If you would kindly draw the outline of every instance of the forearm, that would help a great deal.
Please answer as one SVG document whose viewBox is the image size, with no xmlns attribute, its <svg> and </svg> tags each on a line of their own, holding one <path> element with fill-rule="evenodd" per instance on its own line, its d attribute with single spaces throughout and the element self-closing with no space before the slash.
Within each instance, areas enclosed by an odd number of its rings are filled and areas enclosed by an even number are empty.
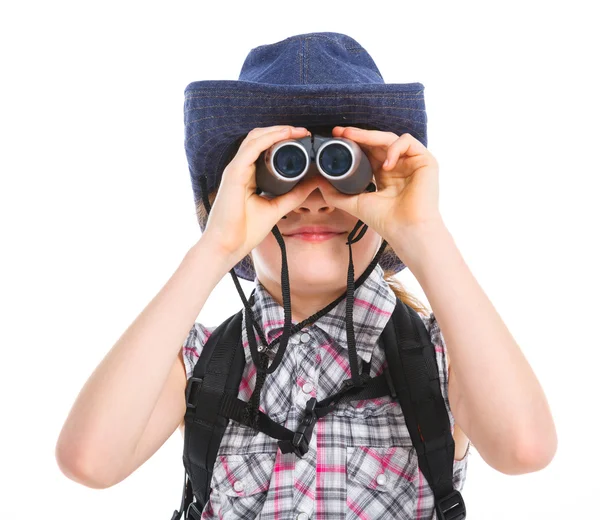
<svg viewBox="0 0 600 520">
<path fill-rule="evenodd" d="M 202 237 L 185 256 L 178 268 L 157 294 L 124 332 L 91 375 L 80 392 L 61 431 L 57 445 L 57 458 L 67 468 L 94 468 L 94 476 L 101 481 L 109 476 L 116 461 L 125 460 L 134 450 L 144 430 L 185 339 L 209 295 L 226 272 L 227 263 L 216 254 L 214 249 Z"/>
<path fill-rule="evenodd" d="M 447 346 L 457 396 L 454 417 L 486 461 L 515 460 L 531 461 L 532 465 L 541 464 L 553 456 L 557 444 L 555 428 L 545 395 L 534 373 L 510 332 L 466 264 L 449 231 L 440 219 L 439 223 L 396 236 L 390 243 L 394 250 L 415 276 L 425 293 L 438 322 Z"/>
</svg>

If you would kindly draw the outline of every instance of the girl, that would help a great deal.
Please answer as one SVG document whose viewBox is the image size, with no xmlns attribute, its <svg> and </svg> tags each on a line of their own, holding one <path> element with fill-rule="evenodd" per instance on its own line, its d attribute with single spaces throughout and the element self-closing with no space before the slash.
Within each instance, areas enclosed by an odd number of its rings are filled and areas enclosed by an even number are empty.
<svg viewBox="0 0 600 520">
<path fill-rule="evenodd" d="M 395 306 L 396 297 L 419 313 L 435 346 L 440 385 L 455 442 L 453 485 L 459 491 L 464 484 L 470 442 L 489 465 L 509 475 L 538 470 L 550 462 L 556 447 L 555 428 L 543 393 L 520 349 L 465 264 L 438 210 L 438 163 L 422 142 L 410 133 L 357 128 L 361 125 L 382 128 L 395 108 L 390 106 L 385 115 L 348 126 L 334 126 L 330 135 L 354 140 L 368 154 L 377 191 L 343 195 L 320 175 L 307 176 L 287 194 L 272 198 L 256 194 L 255 164 L 261 153 L 280 140 L 305 137 L 312 124 L 323 119 L 327 108 L 320 104 L 300 128 L 275 123 L 303 119 L 273 113 L 274 123 L 262 127 L 263 115 L 254 115 L 233 157 L 222 170 L 220 160 L 229 157 L 226 146 L 203 135 L 202 146 L 215 148 L 214 182 L 206 184 L 197 162 L 210 156 L 193 147 L 195 133 L 188 128 L 188 156 L 195 193 L 204 190 L 196 199 L 203 235 L 186 255 L 177 271 L 126 331 L 89 379 L 69 414 L 57 444 L 57 459 L 65 475 L 90 487 L 109 487 L 123 480 L 152 455 L 178 427 L 184 429 L 186 383 L 214 328 L 194 322 L 212 290 L 227 271 L 254 277 L 255 288 L 250 299 L 253 320 L 271 346 L 286 332 L 285 289 L 290 290 L 292 324 L 298 325 L 338 298 L 340 302 L 290 337 L 278 370 L 260 379 L 259 408 L 274 421 L 295 429 L 310 398 L 323 399 L 337 391 L 350 374 L 349 352 L 354 346 L 361 363 L 370 364 L 372 375 L 381 374 L 385 367 L 385 355 L 375 346 Z M 190 518 L 421 518 L 437 518 L 434 497 L 420 470 L 400 406 L 390 397 L 346 402 L 317 422 L 305 457 L 280 451 L 271 437 L 231 420 L 220 444 L 211 479 L 209 500 L 200 512 L 190 507 Z M 250 98 L 256 103 L 263 99 L 254 89 L 261 82 L 266 90 L 288 76 L 275 66 L 288 67 L 294 60 L 277 60 L 300 42 L 316 55 L 301 55 L 314 66 L 332 55 L 337 62 L 326 70 L 356 73 L 355 79 L 377 68 L 356 41 L 335 33 L 311 33 L 252 50 L 242 71 L 268 70 L 273 76 L 251 75 Z M 359 220 L 369 227 L 352 249 L 351 264 L 358 280 L 385 246 L 393 269 L 385 270 L 378 263 L 352 295 L 354 315 L 347 316 L 346 244 Z M 242 339 L 246 361 L 238 398 L 251 401 L 259 378 L 248 347 L 250 325 L 244 320 Z M 401 269 L 398 259 L 416 275 L 435 313 L 430 313 L 390 277 Z M 273 226 L 280 226 L 289 266 L 289 284 L 281 282 L 282 256 Z M 286 85 L 278 90 L 290 98 L 276 97 L 282 107 L 298 101 L 299 92 Z M 210 120 L 194 114 L 191 88 L 188 121 Z M 353 82 L 342 77 L 345 92 L 358 95 Z M 306 81 L 308 92 L 324 94 L 314 82 Z M 331 107 L 339 120 L 347 119 L 332 100 Z M 249 108 L 232 95 L 231 106 Z M 300 100 L 297 114 L 304 114 L 307 100 Z M 213 97 L 228 98 L 228 93 L 221 88 Z M 371 88 L 369 100 L 381 99 Z M 203 108 L 216 106 L 212 98 Z M 270 59 L 255 59 L 261 52 Z"/>
</svg>

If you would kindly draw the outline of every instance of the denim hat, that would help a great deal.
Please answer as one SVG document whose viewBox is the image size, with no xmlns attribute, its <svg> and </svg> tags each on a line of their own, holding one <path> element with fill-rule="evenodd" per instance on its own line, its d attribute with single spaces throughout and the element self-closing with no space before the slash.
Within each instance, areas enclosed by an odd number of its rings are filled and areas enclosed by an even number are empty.
<svg viewBox="0 0 600 520">
<path fill-rule="evenodd" d="M 184 105 L 185 147 L 196 207 L 202 203 L 203 189 L 209 193 L 218 186 L 224 169 L 235 155 L 241 142 L 253 128 L 280 125 L 315 127 L 351 126 L 393 132 L 399 135 L 409 133 L 427 147 L 427 119 L 424 100 L 424 85 L 419 83 L 386 84 L 370 54 L 354 39 L 344 34 L 332 32 L 317 32 L 292 36 L 278 42 L 255 47 L 248 53 L 237 80 L 208 80 L 191 82 L 186 88 Z M 386 247 L 379 259 L 379 265 L 385 270 L 401 271 L 405 266 L 390 247 Z M 237 275 L 251 282 L 256 278 L 254 270 L 247 256 L 233 268 Z M 206 218 L 199 217 L 200 230 L 205 230 Z"/>
</svg>

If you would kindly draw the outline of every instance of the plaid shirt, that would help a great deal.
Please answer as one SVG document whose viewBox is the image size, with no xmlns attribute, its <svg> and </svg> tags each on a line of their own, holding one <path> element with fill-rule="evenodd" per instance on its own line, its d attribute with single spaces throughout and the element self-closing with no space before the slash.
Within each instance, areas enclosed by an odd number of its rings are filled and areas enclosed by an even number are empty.
<svg viewBox="0 0 600 520">
<path fill-rule="evenodd" d="M 381 398 L 345 403 L 318 421 L 313 432 L 308 453 L 300 459 L 294 453 L 282 454 L 275 439 L 233 421 L 229 422 L 220 446 L 212 477 L 210 498 L 203 511 L 202 519 L 322 520 L 373 519 L 382 518 L 436 520 L 433 493 L 418 466 L 418 459 L 399 404 L 389 396 Z M 282 362 L 274 373 L 268 374 L 261 394 L 260 409 L 277 422 L 294 431 L 302 417 L 306 403 L 312 397 L 322 400 L 340 389 L 341 382 L 351 376 L 346 340 L 344 299 L 328 313 L 290 338 Z M 354 322 L 357 353 L 362 360 L 371 362 L 371 376 L 382 374 L 386 356 L 377 342 L 395 306 L 395 294 L 384 280 L 382 268 L 378 265 L 355 293 Z M 255 279 L 256 288 L 252 307 L 257 324 L 261 326 L 269 343 L 283 332 L 284 311 L 259 281 Z M 433 313 L 428 316 L 421 315 L 435 347 L 442 391 L 453 432 L 455 423 L 448 402 L 448 374 L 444 340 Z M 214 329 L 195 322 L 183 346 L 184 361 L 189 379 L 203 346 Z M 246 363 L 238 393 L 240 399 L 248 401 L 254 387 L 256 370 L 251 358 L 244 319 L 242 337 Z M 466 474 L 468 455 L 454 463 L 453 481 L 456 489 L 462 490 Z"/>
</svg>

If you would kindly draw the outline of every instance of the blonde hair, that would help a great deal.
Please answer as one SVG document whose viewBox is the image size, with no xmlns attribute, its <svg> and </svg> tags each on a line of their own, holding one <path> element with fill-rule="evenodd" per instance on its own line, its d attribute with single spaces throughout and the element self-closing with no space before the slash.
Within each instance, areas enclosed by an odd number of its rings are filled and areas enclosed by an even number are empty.
<svg viewBox="0 0 600 520">
<path fill-rule="evenodd" d="M 429 316 L 431 311 L 415 296 L 411 294 L 405 289 L 403 285 L 395 276 L 396 273 L 392 270 L 384 270 L 384 278 L 396 296 L 397 298 L 417 312 L 424 315 Z M 197 204 L 196 212 L 198 221 L 203 229 L 205 227 L 208 217 L 202 201 Z M 216 197 L 218 188 L 209 193 L 208 197 L 211 207 Z M 254 267 L 251 255 L 249 253 L 243 261 Z M 393 251 L 388 242 L 383 254 Z"/>
</svg>

